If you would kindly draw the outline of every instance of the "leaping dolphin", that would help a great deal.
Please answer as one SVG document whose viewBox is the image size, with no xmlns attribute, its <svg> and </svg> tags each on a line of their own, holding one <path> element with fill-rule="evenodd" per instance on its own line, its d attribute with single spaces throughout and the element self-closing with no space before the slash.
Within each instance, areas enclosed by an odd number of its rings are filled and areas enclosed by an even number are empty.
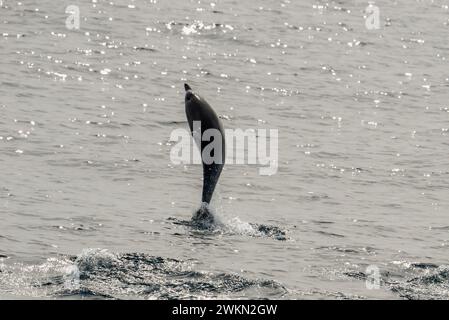
<svg viewBox="0 0 449 320">
<path fill-rule="evenodd" d="M 213 223 L 213 217 L 207 209 L 213 195 L 217 183 L 225 163 L 225 133 L 221 122 L 217 115 L 210 105 L 201 97 L 197 93 L 193 92 L 191 88 L 188 84 L 184 84 L 185 90 L 185 110 L 190 130 L 201 152 L 201 156 L 203 168 L 203 178 L 202 201 L 202 205 L 194 217 L 194 220 L 207 220 Z M 203 154 L 204 149 L 212 142 L 215 147 L 210 154 Z M 209 136 L 208 132 L 215 131 L 216 135 L 211 135 L 211 140 L 207 141 Z M 202 140 L 206 137 L 206 141 Z M 216 141 L 213 139 L 221 139 Z M 198 124 L 200 124 L 200 131 Z M 205 136 L 202 135 L 206 132 Z"/>
</svg>

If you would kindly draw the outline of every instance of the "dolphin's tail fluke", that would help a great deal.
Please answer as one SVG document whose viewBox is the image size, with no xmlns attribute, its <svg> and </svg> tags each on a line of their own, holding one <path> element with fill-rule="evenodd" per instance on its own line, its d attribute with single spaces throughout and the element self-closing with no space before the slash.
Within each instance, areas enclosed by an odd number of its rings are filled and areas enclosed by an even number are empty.
<svg viewBox="0 0 449 320">
<path fill-rule="evenodd" d="M 202 229 L 209 229 L 214 227 L 216 221 L 214 216 L 210 208 L 208 203 L 203 202 L 200 208 L 197 210 L 192 218 L 192 222 L 198 227 Z"/>
</svg>

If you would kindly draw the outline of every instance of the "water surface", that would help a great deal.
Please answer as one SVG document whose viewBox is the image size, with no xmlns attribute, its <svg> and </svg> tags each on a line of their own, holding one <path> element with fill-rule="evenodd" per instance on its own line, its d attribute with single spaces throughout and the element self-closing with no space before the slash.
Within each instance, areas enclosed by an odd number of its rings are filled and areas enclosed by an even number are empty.
<svg viewBox="0 0 449 320">
<path fill-rule="evenodd" d="M 0 11 L 0 214 L 0 297 L 55 298 L 230 298 L 347 299 L 449 298 L 449 200 L 449 92 L 448 1 L 376 1 L 380 11 L 380 30 L 367 30 L 363 13 L 368 4 L 363 1 L 143 1 L 4 1 Z M 189 220 L 201 200 L 201 167 L 196 165 L 176 166 L 169 159 L 171 130 L 186 128 L 183 85 L 186 81 L 206 99 L 222 117 L 225 128 L 279 129 L 279 171 L 273 176 L 260 176 L 256 165 L 225 165 L 213 206 L 226 227 L 210 232 L 200 231 L 175 222 Z M 80 30 L 67 30 L 65 8 L 73 3 L 80 7 Z M 279 227 L 286 232 L 286 241 L 259 234 L 250 223 Z M 365 282 L 369 265 L 377 265 L 381 274 L 381 289 L 368 291 Z"/>
</svg>

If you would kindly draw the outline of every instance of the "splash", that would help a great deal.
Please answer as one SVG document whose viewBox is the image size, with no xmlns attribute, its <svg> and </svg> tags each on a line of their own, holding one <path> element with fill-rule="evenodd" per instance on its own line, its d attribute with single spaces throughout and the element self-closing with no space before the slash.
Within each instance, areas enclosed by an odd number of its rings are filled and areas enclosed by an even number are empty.
<svg viewBox="0 0 449 320">
<path fill-rule="evenodd" d="M 439 266 L 432 263 L 418 263 L 403 261 L 392 261 L 390 267 L 392 269 L 382 273 L 380 282 L 381 286 L 397 294 L 399 297 L 411 300 L 419 300 L 428 299 L 436 300 L 438 299 L 445 300 L 449 299 L 449 266 L 445 265 Z M 348 271 L 343 273 L 349 277 L 364 281 L 368 278 L 367 273 L 360 271 Z"/>
<path fill-rule="evenodd" d="M 440 299 L 445 300 L 449 299 L 449 265 L 436 266 L 432 264 L 415 264 L 410 265 L 408 272 L 414 275 L 407 275 L 405 279 L 396 280 L 389 283 L 389 288 L 400 296 L 409 300 L 436 299 Z"/>
<path fill-rule="evenodd" d="M 99 248 L 88 248 L 83 250 L 77 257 L 74 263 L 78 267 L 81 272 L 87 272 L 98 267 L 107 268 L 113 266 L 117 261 L 117 256 L 109 252 L 108 250 Z"/>
<path fill-rule="evenodd" d="M 52 297 L 61 298 L 68 297 L 81 298 L 132 299 L 157 299 L 246 298 L 250 296 L 256 298 L 266 297 L 279 298 L 285 295 L 287 291 L 282 285 L 276 282 L 262 279 L 248 279 L 233 273 L 217 273 L 194 270 L 194 263 L 173 259 L 160 257 L 139 253 L 133 253 L 115 254 L 103 249 L 87 249 L 77 256 L 70 256 L 59 258 L 50 258 L 44 263 L 40 265 L 29 265 L 17 264 L 9 266 L 3 266 L 0 275 L 0 294 L 45 298 Z"/>
<path fill-rule="evenodd" d="M 238 217 L 228 218 L 219 213 L 212 207 L 206 203 L 203 203 L 199 209 L 194 214 L 191 221 L 179 220 L 175 218 L 169 218 L 174 224 L 188 226 L 186 227 L 191 227 L 196 230 L 224 234 L 233 234 L 244 235 L 254 237 L 268 237 L 282 241 L 289 240 L 286 233 L 287 232 L 276 226 L 252 223 L 243 221 Z"/>
<path fill-rule="evenodd" d="M 205 202 L 203 202 L 200 207 L 195 213 L 192 218 L 192 223 L 201 229 L 213 229 L 221 225 L 221 223 L 214 209 L 213 209 Z"/>
</svg>

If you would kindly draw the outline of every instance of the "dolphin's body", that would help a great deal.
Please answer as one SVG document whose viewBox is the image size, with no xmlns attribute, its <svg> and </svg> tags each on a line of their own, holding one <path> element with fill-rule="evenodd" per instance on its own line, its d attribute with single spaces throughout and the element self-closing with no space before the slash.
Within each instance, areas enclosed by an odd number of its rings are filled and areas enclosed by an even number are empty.
<svg viewBox="0 0 449 320">
<path fill-rule="evenodd" d="M 212 141 L 216 138 L 215 134 L 210 141 L 204 141 L 195 139 L 200 148 L 203 168 L 202 206 L 198 211 L 195 218 L 202 218 L 213 219 L 207 209 L 224 165 L 225 161 L 225 133 L 222 124 L 217 115 L 210 105 L 201 97 L 197 94 L 193 92 L 189 85 L 185 83 L 185 109 L 188 122 L 192 135 L 196 136 L 203 137 L 204 132 L 210 129 L 215 129 L 216 133 L 220 132 L 220 137 L 221 141 Z M 212 154 L 216 160 L 209 164 L 204 157 L 203 152 L 206 146 L 211 143 L 221 148 L 214 149 Z M 200 122 L 201 128 L 201 136 L 200 135 L 196 127 Z"/>
</svg>

